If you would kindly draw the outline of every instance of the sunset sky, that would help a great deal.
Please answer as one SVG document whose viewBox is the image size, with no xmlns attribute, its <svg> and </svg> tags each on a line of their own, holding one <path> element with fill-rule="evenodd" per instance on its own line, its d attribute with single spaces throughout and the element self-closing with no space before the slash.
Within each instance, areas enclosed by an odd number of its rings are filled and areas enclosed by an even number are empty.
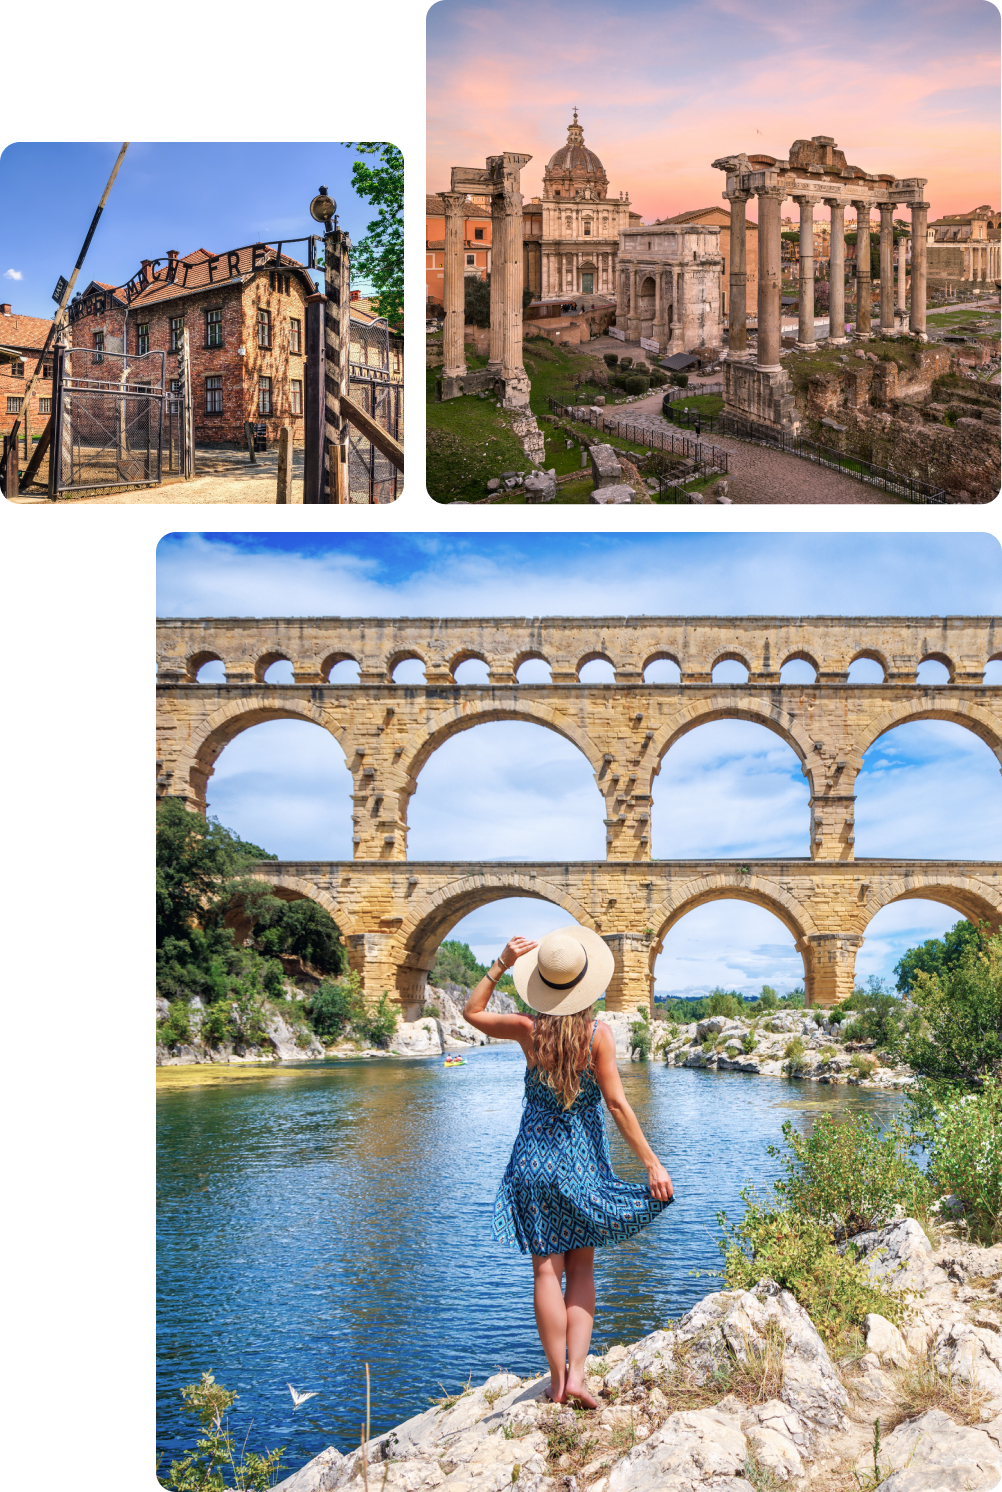
<svg viewBox="0 0 1002 1492">
<path fill-rule="evenodd" d="M 428 191 L 447 190 L 451 165 L 482 165 L 486 155 L 512 149 L 534 156 L 521 177 L 525 196 L 540 194 L 544 164 L 562 144 L 576 103 L 587 146 L 598 154 L 608 175 L 610 197 L 625 189 L 645 221 L 720 202 L 724 177 L 709 162 L 740 149 L 785 158 L 794 138 L 831 134 L 852 165 L 926 179 L 930 218 L 987 203 L 999 205 L 999 10 L 987 0 L 882 0 L 878 6 L 851 0 L 835 7 L 796 0 L 497 0 L 439 0 L 428 14 Z"/>
</svg>

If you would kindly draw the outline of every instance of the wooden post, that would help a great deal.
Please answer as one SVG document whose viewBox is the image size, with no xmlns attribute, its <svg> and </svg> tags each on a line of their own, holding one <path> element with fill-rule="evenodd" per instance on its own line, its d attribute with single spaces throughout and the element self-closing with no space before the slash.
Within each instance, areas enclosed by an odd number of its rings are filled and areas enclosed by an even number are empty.
<svg viewBox="0 0 1002 1492">
<path fill-rule="evenodd" d="M 291 433 L 288 426 L 284 425 L 280 428 L 279 437 L 277 491 L 276 502 L 280 504 L 291 504 L 293 500 L 292 495 L 292 450 Z"/>
<path fill-rule="evenodd" d="M 325 410 L 325 354 L 324 311 L 326 296 L 318 293 L 306 299 L 306 362 L 304 428 L 305 434 L 303 503 L 316 504 L 324 502 Z"/>
<path fill-rule="evenodd" d="M 4 494 L 7 499 L 18 496 L 18 447 L 17 424 L 15 424 L 12 434 L 4 436 L 3 464 L 4 468 Z"/>
<path fill-rule="evenodd" d="M 254 447 L 254 430 L 253 423 L 249 421 L 245 421 L 244 425 L 245 439 L 249 454 L 249 459 L 251 463 L 256 463 L 256 457 Z"/>
</svg>

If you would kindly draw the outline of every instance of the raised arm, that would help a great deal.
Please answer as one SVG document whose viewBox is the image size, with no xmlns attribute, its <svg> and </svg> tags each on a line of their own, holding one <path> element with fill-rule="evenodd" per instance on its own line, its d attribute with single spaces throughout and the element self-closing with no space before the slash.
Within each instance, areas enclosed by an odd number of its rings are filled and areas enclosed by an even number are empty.
<svg viewBox="0 0 1002 1492">
<path fill-rule="evenodd" d="M 616 1062 L 615 1041 L 611 1028 L 599 1021 L 593 1045 L 595 1076 L 606 1104 L 622 1136 L 638 1158 L 646 1166 L 650 1191 L 656 1199 L 667 1201 L 672 1197 L 673 1190 L 671 1179 L 651 1148 L 634 1113 L 625 1096 Z"/>
<path fill-rule="evenodd" d="M 471 993 L 463 1011 L 464 1019 L 476 1029 L 495 1039 L 517 1040 L 527 1052 L 531 1043 L 532 1019 L 524 1015 L 487 1012 L 486 1008 L 498 981 L 517 959 L 537 946 L 536 942 L 516 936 L 509 940 L 499 959 L 495 960 L 484 977 Z"/>
</svg>

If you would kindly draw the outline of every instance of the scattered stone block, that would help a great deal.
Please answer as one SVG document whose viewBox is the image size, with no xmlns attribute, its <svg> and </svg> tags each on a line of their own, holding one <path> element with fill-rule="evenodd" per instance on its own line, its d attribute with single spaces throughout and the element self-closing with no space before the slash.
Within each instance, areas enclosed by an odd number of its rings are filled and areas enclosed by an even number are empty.
<svg viewBox="0 0 1002 1492">
<path fill-rule="evenodd" d="M 868 1353 L 874 1353 L 881 1359 L 889 1362 L 898 1367 L 905 1367 L 909 1360 L 909 1350 L 898 1328 L 879 1314 L 871 1313 L 866 1315 L 864 1323 Z"/>
<path fill-rule="evenodd" d="M 625 484 L 618 484 L 614 486 L 596 487 L 591 494 L 589 500 L 591 504 L 605 505 L 624 504 L 631 504 L 635 502 L 636 495 L 633 488 Z"/>
<path fill-rule="evenodd" d="M 500 478 L 490 478 L 486 484 L 488 493 L 495 492 L 499 490 L 502 484 Z"/>
<path fill-rule="evenodd" d="M 556 495 L 556 478 L 550 473 L 541 471 L 530 474 L 525 481 L 526 503 L 535 504 L 552 501 Z"/>
<path fill-rule="evenodd" d="M 621 485 L 622 474 L 619 462 L 619 455 L 611 445 L 598 443 L 590 447 L 591 464 L 595 488 L 598 489 Z"/>
</svg>

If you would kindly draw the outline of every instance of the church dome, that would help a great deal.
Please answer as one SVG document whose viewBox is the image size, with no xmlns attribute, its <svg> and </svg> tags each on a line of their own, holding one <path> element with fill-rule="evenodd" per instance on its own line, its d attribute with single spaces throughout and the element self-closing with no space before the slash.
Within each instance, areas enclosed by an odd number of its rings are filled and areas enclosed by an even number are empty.
<svg viewBox="0 0 1002 1492">
<path fill-rule="evenodd" d="M 573 121 L 568 127 L 567 143 L 553 154 L 544 170 L 544 196 L 579 197 L 587 194 L 595 198 L 605 198 L 608 180 L 600 159 L 584 145 L 583 128 L 577 123 L 577 111 L 575 107 Z"/>
</svg>

